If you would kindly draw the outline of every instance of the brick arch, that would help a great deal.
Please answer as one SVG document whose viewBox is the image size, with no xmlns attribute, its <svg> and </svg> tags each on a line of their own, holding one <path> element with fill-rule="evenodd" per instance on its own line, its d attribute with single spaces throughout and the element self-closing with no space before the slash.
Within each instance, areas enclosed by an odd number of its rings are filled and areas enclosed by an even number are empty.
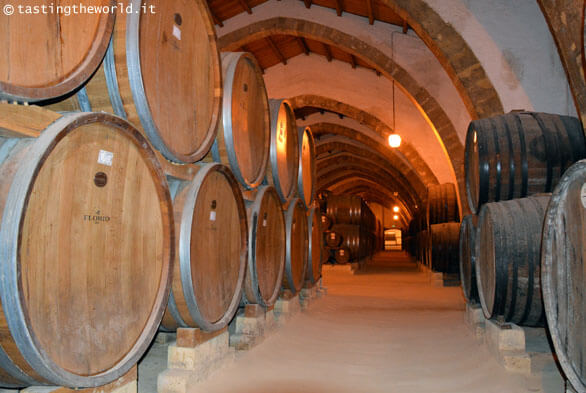
<svg viewBox="0 0 586 393">
<path fill-rule="evenodd" d="M 381 176 L 381 180 L 395 190 L 400 191 L 406 205 L 413 206 L 421 202 L 417 195 L 414 195 L 412 190 L 404 188 L 402 184 L 398 182 L 393 171 L 389 171 L 388 166 L 383 166 L 377 161 L 351 154 L 346 152 L 342 152 L 328 157 L 317 162 L 317 184 L 319 189 L 321 184 L 321 179 L 326 179 L 331 175 L 333 171 L 359 167 L 366 168 L 370 171 L 376 173 Z"/>
<path fill-rule="evenodd" d="M 410 195 L 412 199 L 419 201 L 424 199 L 427 193 L 427 185 L 418 178 L 414 172 L 409 173 L 405 173 L 401 167 L 396 167 L 389 162 L 388 154 L 382 154 L 367 147 L 357 142 L 341 137 L 334 137 L 320 140 L 316 142 L 316 153 L 318 160 L 324 159 L 331 155 L 331 152 L 346 152 L 365 159 L 374 160 L 380 163 L 382 161 L 386 162 L 385 168 L 390 172 L 393 173 L 397 183 L 401 186 L 401 190 L 404 190 L 406 194 Z"/>
<path fill-rule="evenodd" d="M 391 150 L 385 143 L 388 136 L 392 131 L 386 124 L 374 116 L 350 105 L 325 97 L 310 95 L 304 95 L 291 98 L 289 100 L 294 108 L 301 108 L 305 106 L 312 106 L 340 113 L 370 128 L 380 135 L 382 140 L 378 141 L 358 130 L 331 123 L 317 123 L 309 125 L 315 135 L 330 134 L 344 136 L 358 141 L 366 145 L 379 152 L 384 151 L 396 156 L 395 149 Z M 410 143 L 403 141 L 398 150 L 425 184 L 437 184 L 438 180 L 424 160 Z"/>
<path fill-rule="evenodd" d="M 378 190 L 372 188 L 370 184 L 364 184 L 357 181 L 343 186 L 336 190 L 336 192 L 353 194 L 362 197 L 365 201 L 377 203 L 382 206 L 389 209 L 393 206 L 397 205 L 400 209 L 398 214 L 404 223 L 409 223 L 412 218 L 412 215 L 402 209 L 401 204 L 395 200 L 389 199 L 389 196 Z"/>
</svg>

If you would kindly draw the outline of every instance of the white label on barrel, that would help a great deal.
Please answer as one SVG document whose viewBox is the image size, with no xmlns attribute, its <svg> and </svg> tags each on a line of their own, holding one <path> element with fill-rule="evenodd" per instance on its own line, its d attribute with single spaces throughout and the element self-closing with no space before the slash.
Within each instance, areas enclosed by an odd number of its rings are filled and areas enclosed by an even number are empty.
<svg viewBox="0 0 586 393">
<path fill-rule="evenodd" d="M 263 227 L 266 227 L 267 225 L 267 219 L 263 219 Z"/>
<path fill-rule="evenodd" d="M 210 212 L 210 221 L 215 221 L 216 219 L 216 212 L 217 211 L 213 210 L 211 211 Z"/>
<path fill-rule="evenodd" d="M 174 23 L 173 27 L 173 31 L 172 33 L 175 38 L 179 40 L 181 40 L 181 32 L 180 28 L 176 25 Z"/>
<path fill-rule="evenodd" d="M 104 165 L 108 166 L 112 166 L 112 163 L 114 154 L 111 152 L 103 150 L 99 151 L 98 159 L 98 163 Z"/>
<path fill-rule="evenodd" d="M 585 209 L 586 207 L 586 183 L 584 183 L 581 188 L 581 193 L 580 195 L 582 204 Z"/>
<path fill-rule="evenodd" d="M 346 252 L 342 249 L 341 251 L 340 249 L 340 255 L 342 255 L 342 257 L 345 253 Z"/>
</svg>

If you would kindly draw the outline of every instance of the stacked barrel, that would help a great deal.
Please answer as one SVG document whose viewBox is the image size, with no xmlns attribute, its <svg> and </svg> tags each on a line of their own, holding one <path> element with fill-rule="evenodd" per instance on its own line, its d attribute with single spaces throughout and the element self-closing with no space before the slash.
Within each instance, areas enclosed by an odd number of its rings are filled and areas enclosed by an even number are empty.
<svg viewBox="0 0 586 393">
<path fill-rule="evenodd" d="M 181 327 L 196 327 L 209 332 L 221 329 L 232 320 L 239 307 L 250 303 L 270 308 L 284 289 L 297 293 L 304 285 L 317 283 L 321 275 L 322 246 L 321 215 L 315 201 L 315 148 L 310 128 L 297 129 L 292 108 L 286 100 L 268 100 L 260 67 L 251 53 L 218 53 L 213 22 L 205 0 L 192 0 L 181 2 L 156 2 L 156 12 L 72 15 L 60 21 L 59 35 L 41 31 L 55 23 L 50 15 L 13 15 L 1 40 L 11 49 L 0 63 L 0 118 L 3 135 L 0 139 L 0 170 L 3 174 L 1 248 L 6 260 L 2 267 L 0 295 L 7 337 L 0 345 L 6 359 L 1 364 L 0 386 L 58 385 L 75 388 L 100 386 L 121 377 L 142 357 L 158 329 L 173 331 Z M 25 45 L 13 45 L 22 36 L 36 36 Z M 46 310 L 60 310 L 57 319 Z"/>
<path fill-rule="evenodd" d="M 527 112 L 517 112 L 471 122 L 466 139 L 466 189 L 470 208 L 476 214 L 464 218 L 460 232 L 460 272 L 465 298 L 471 304 L 480 303 L 486 318 L 526 326 L 544 326 L 547 322 L 558 360 L 570 382 L 579 392 L 586 389 L 584 332 L 586 328 L 584 300 L 584 285 L 586 280 L 585 255 L 583 236 L 586 226 L 586 186 L 586 161 L 578 161 L 586 157 L 586 149 L 583 130 L 578 119 L 567 116 Z"/>
<path fill-rule="evenodd" d="M 382 227 L 364 200 L 358 196 L 349 194 L 337 195 L 332 194 L 327 197 L 326 204 L 326 211 L 322 222 L 331 223 L 330 228 L 324 232 L 324 243 L 328 246 L 331 259 L 338 264 L 362 261 L 372 256 L 381 240 L 377 238 Z"/>
</svg>

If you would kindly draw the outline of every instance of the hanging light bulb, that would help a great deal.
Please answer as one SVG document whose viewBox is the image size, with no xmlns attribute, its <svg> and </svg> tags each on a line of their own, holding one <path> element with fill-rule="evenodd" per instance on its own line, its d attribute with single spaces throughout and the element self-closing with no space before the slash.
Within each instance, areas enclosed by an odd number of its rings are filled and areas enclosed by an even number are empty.
<svg viewBox="0 0 586 393">
<path fill-rule="evenodd" d="M 396 134 L 390 134 L 388 138 L 388 142 L 391 148 L 398 148 L 401 144 L 401 139 L 400 135 Z"/>
<path fill-rule="evenodd" d="M 399 212 L 399 208 L 398 206 L 394 206 L 393 208 L 393 212 L 397 213 Z"/>
<path fill-rule="evenodd" d="M 398 215 L 394 215 L 393 218 L 395 220 L 399 220 L 399 216 Z"/>
</svg>

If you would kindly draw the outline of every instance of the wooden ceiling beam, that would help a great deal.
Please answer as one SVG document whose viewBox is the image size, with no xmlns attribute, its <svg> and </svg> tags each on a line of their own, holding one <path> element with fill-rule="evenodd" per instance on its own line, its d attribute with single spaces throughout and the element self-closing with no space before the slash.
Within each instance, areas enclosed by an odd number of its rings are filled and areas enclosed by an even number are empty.
<svg viewBox="0 0 586 393">
<path fill-rule="evenodd" d="M 269 36 L 265 38 L 270 47 L 273 52 L 283 64 L 284 65 L 288 64 L 287 63 L 287 59 L 285 57 L 274 42 L 270 36 Z"/>
<path fill-rule="evenodd" d="M 402 30 L 403 34 L 406 34 L 408 32 L 409 28 L 409 26 L 406 20 L 403 20 Z"/>
<path fill-rule="evenodd" d="M 304 0 L 304 1 L 306 8 L 310 9 L 308 8 L 310 8 L 312 4 L 312 0 Z"/>
<path fill-rule="evenodd" d="M 209 10 L 213 20 L 215 24 L 216 24 L 221 27 L 225 26 L 224 25 L 222 21 L 222 20 L 219 19 L 214 12 L 210 6 L 209 9 Z"/>
<path fill-rule="evenodd" d="M 374 24 L 374 19 L 373 0 L 367 0 L 367 6 L 368 12 L 369 24 L 372 25 Z"/>
<path fill-rule="evenodd" d="M 343 7 L 342 0 L 336 0 L 336 11 L 338 16 L 342 16 L 343 10 L 344 12 Z"/>
<path fill-rule="evenodd" d="M 243 9 L 249 14 L 252 14 L 252 10 L 248 4 L 246 0 L 238 0 Z"/>
<path fill-rule="evenodd" d="M 331 49 L 329 45 L 324 43 L 323 42 L 323 46 L 326 53 L 326 57 L 329 63 L 330 62 L 331 62 L 333 58 L 331 51 Z"/>
<path fill-rule="evenodd" d="M 297 42 L 305 54 L 305 55 L 309 56 L 310 54 L 310 50 L 305 39 L 306 38 L 300 37 L 299 36 L 295 38 L 297 38 Z"/>
</svg>

